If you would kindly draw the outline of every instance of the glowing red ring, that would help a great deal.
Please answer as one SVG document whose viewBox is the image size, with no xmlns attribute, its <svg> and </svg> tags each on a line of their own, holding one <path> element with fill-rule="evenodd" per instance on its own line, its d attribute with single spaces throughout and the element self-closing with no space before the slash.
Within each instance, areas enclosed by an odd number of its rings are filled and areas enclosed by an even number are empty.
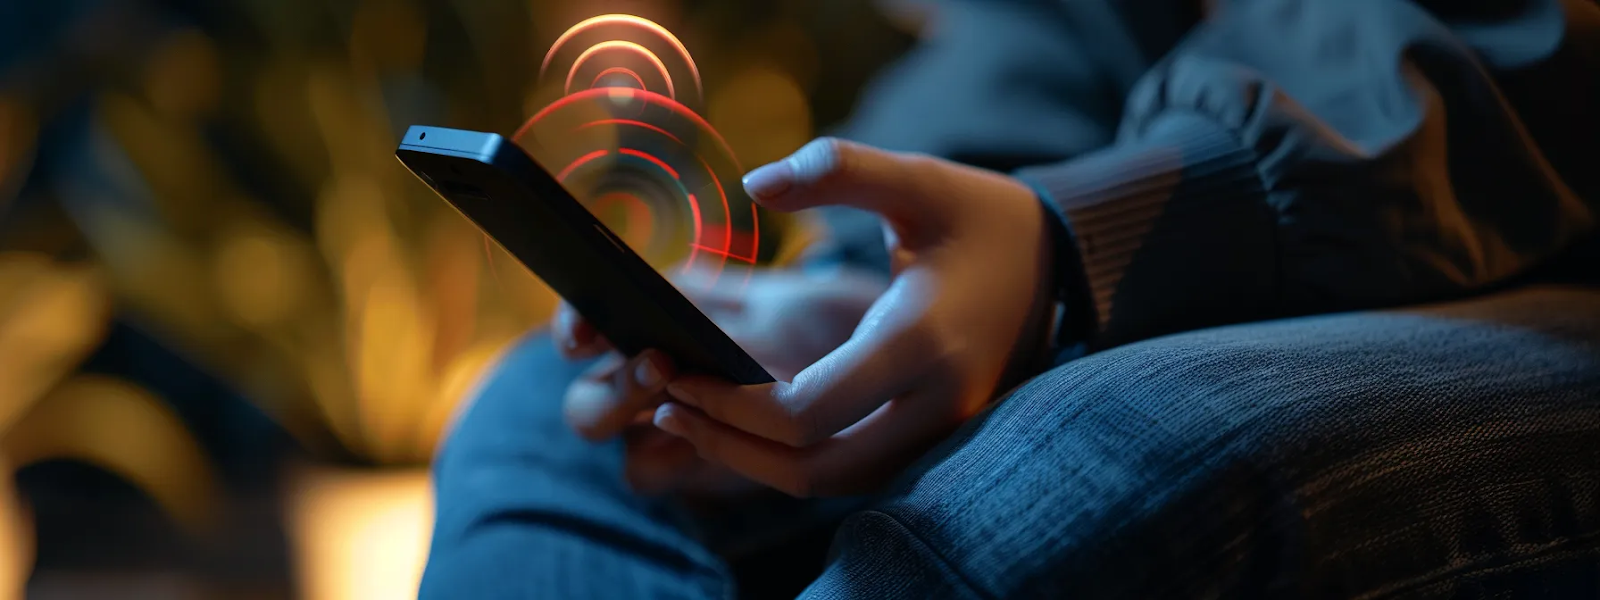
<svg viewBox="0 0 1600 600">
<path fill-rule="evenodd" d="M 573 25 L 553 42 L 541 64 L 540 75 L 542 77 L 561 48 L 574 37 L 594 28 L 609 25 L 627 25 L 650 32 L 673 47 L 681 57 L 689 69 L 698 94 L 703 95 L 700 73 L 686 46 L 666 28 L 650 20 L 631 15 L 621 14 L 608 14 L 590 18 Z"/>
<path fill-rule="evenodd" d="M 570 94 L 546 106 L 533 116 L 514 134 L 513 139 L 522 139 L 534 125 L 554 112 L 568 105 L 602 96 L 614 98 L 620 95 L 665 107 L 690 121 L 701 131 L 710 134 L 722 152 L 739 172 L 744 172 L 728 142 L 705 119 L 672 98 L 647 90 L 627 88 L 594 88 Z M 725 258 L 732 256 L 731 250 L 732 232 L 731 222 L 732 216 L 725 190 L 715 172 L 703 157 L 694 153 L 715 185 L 724 209 L 725 218 L 729 219 L 725 233 L 721 255 Z M 690 246 L 690 264 L 700 247 L 701 217 L 697 200 L 693 194 L 688 194 L 694 219 L 695 241 Z M 681 140 L 659 128 L 642 122 L 625 119 L 607 119 L 579 126 L 578 129 L 606 122 L 639 125 L 665 134 L 682 144 Z M 759 217 L 756 206 L 752 204 L 753 229 L 752 234 L 752 259 L 759 256 Z M 562 174 L 568 174 L 583 163 L 604 155 L 608 151 L 600 150 L 583 156 L 563 170 Z M 718 266 L 717 274 L 721 273 L 722 265 Z M 741 256 L 736 258 L 746 260 Z"/>
<path fill-rule="evenodd" d="M 699 115 L 685 106 L 671 98 L 652 91 L 627 88 L 595 88 L 581 91 L 565 96 L 542 109 L 537 113 L 514 134 L 514 139 L 521 139 L 536 123 L 555 111 L 574 103 L 603 96 L 608 97 L 625 96 L 637 98 L 647 103 L 654 103 L 666 108 L 689 120 L 702 131 L 710 134 L 718 144 L 720 150 L 733 163 L 736 170 L 743 171 L 726 140 Z"/>
<path fill-rule="evenodd" d="M 639 75 L 631 69 L 620 67 L 612 67 L 602 70 L 594 79 L 590 84 L 590 88 L 594 88 L 599 87 L 600 81 L 609 75 L 623 75 L 628 77 L 638 84 L 638 89 L 647 89 L 647 86 Z"/>
<path fill-rule="evenodd" d="M 674 85 L 667 67 L 661 59 L 648 49 L 634 42 L 618 40 L 612 40 L 599 43 L 588 48 L 576 58 L 570 68 L 565 82 L 564 93 L 571 94 L 574 81 L 578 72 L 584 63 L 595 55 L 603 51 L 616 49 L 635 53 L 650 62 L 656 67 L 664 79 L 668 94 L 671 98 L 676 96 Z"/>
<path fill-rule="evenodd" d="M 692 193 L 685 193 L 691 210 L 694 241 L 690 245 L 690 253 L 685 265 L 685 271 L 691 266 L 701 247 L 699 241 L 702 235 L 702 216 L 697 197 Z M 586 164 L 607 155 L 610 151 L 602 149 L 582 155 L 563 168 L 556 176 L 558 183 L 564 183 L 572 173 Z M 651 162 L 666 171 L 675 179 L 680 179 L 679 174 L 662 160 L 645 152 L 622 147 L 618 153 L 639 157 Z M 718 179 L 706 164 L 708 173 L 715 183 Z M 720 194 L 722 190 L 719 182 L 717 186 Z M 666 134 L 676 141 L 677 137 Z M 727 256 L 729 252 L 722 252 L 723 256 Z M 727 204 L 724 196 L 725 213 Z M 729 232 L 731 240 L 731 226 Z M 754 215 L 754 206 L 751 211 Z M 704 160 L 700 159 L 704 166 Z"/>
<path fill-rule="evenodd" d="M 664 161 L 646 152 L 629 148 L 621 148 L 617 151 L 621 154 L 641 158 L 652 163 L 667 173 L 675 180 L 681 180 L 679 173 Z"/>
<path fill-rule="evenodd" d="M 590 127 L 602 125 L 624 125 L 641 127 L 661 134 L 683 146 L 683 141 L 675 135 L 657 126 L 635 120 L 625 119 L 602 119 L 582 124 L 574 128 L 574 131 L 579 131 Z"/>
<path fill-rule="evenodd" d="M 601 149 L 586 154 L 578 158 L 558 172 L 556 178 L 558 182 L 564 183 L 571 173 L 583 165 L 608 154 L 609 150 Z"/>
</svg>

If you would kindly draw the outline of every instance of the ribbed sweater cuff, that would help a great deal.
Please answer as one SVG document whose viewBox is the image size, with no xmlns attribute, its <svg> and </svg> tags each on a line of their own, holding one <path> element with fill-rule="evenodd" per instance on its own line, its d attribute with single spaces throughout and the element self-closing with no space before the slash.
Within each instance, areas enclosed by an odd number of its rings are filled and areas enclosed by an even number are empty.
<svg viewBox="0 0 1600 600">
<path fill-rule="evenodd" d="M 1058 236 L 1066 238 L 1058 256 L 1068 317 L 1063 324 L 1065 337 L 1090 342 L 1090 347 L 1101 348 L 1184 329 L 1244 319 L 1275 302 L 1276 271 L 1272 212 L 1267 207 L 1254 152 L 1240 142 L 1234 133 L 1198 115 L 1177 113 L 1155 120 L 1141 138 L 1060 164 L 1021 170 L 1016 176 L 1035 187 L 1042 199 L 1061 220 Z M 1085 306 L 1077 319 L 1072 318 L 1074 305 Z"/>
</svg>

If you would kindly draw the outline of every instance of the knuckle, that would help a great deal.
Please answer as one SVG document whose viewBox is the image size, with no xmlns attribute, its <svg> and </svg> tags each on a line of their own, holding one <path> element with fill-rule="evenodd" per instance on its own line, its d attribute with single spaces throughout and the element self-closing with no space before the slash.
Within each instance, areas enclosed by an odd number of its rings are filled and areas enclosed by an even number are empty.
<svg viewBox="0 0 1600 600">
<path fill-rule="evenodd" d="M 831 433 L 826 430 L 823 416 L 816 400 L 817 394 L 801 388 L 787 387 L 778 389 L 773 396 L 776 412 L 773 416 L 774 427 L 772 433 L 776 436 L 773 440 L 793 448 L 802 448 L 814 445 L 826 439 Z"/>
<path fill-rule="evenodd" d="M 797 174 L 802 174 L 801 179 L 809 183 L 821 183 L 846 175 L 856 161 L 852 157 L 854 153 L 850 151 L 848 142 L 832 137 L 822 137 L 811 142 L 799 152 L 794 154 L 792 167 Z"/>
<path fill-rule="evenodd" d="M 803 405 L 789 409 L 781 421 L 782 426 L 779 430 L 780 442 L 795 448 L 800 448 L 812 446 L 826 439 L 828 435 L 818 411 L 808 405 Z"/>
</svg>

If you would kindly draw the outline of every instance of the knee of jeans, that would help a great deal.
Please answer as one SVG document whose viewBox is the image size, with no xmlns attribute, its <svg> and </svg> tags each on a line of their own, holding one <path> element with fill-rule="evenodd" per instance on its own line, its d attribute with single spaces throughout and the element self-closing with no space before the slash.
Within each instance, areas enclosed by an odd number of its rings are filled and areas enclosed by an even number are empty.
<svg viewBox="0 0 1600 600">
<path fill-rule="evenodd" d="M 995 595 L 1120 597 L 1279 594 L 1324 591 L 1353 596 L 1397 585 L 1468 560 L 1516 561 L 1521 551 L 1593 538 L 1600 530 L 1600 510 L 1569 492 L 1600 480 L 1600 379 L 1592 350 L 1524 331 L 1409 315 L 1371 314 L 1233 328 L 1176 336 L 1098 354 L 1055 369 L 1020 388 L 907 476 L 881 511 L 892 516 L 986 593 Z"/>
<path fill-rule="evenodd" d="M 1022 386 L 965 427 L 910 472 L 881 510 L 961 580 L 983 595 L 997 597 L 1135 597 L 1154 590 L 1163 570 L 1181 572 L 1176 561 L 1162 558 L 1161 526 L 1181 544 L 1217 543 L 1231 533 L 1215 505 L 1225 499 L 1196 500 L 1189 490 L 1235 488 L 1234 506 L 1221 512 L 1242 511 L 1244 503 L 1268 511 L 1277 492 L 1267 482 L 1256 482 L 1244 449 L 1251 441 L 1231 428 L 1197 426 L 1206 419 L 1203 401 L 1181 402 L 1177 413 L 1163 415 L 1162 377 L 1149 374 L 1130 380 L 1109 365 L 1083 364 L 1060 367 Z M 1190 527 L 1171 518 L 1191 502 L 1206 502 L 1197 517 Z"/>
<path fill-rule="evenodd" d="M 472 393 L 461 401 L 442 436 L 434 458 L 435 478 L 442 478 L 463 465 L 516 461 L 538 453 L 543 448 L 562 443 L 571 436 L 561 412 L 561 402 L 567 388 L 587 364 L 568 361 L 559 355 L 548 335 L 534 334 L 517 341 L 481 376 Z"/>
<path fill-rule="evenodd" d="M 807 589 L 802 598 L 843 598 L 870 597 L 884 600 L 938 598 L 964 599 L 989 597 L 973 587 L 962 572 L 949 563 L 938 550 L 930 546 L 895 518 L 883 512 L 869 510 L 852 515 L 843 522 L 833 544 L 830 558 L 824 571 Z"/>
</svg>

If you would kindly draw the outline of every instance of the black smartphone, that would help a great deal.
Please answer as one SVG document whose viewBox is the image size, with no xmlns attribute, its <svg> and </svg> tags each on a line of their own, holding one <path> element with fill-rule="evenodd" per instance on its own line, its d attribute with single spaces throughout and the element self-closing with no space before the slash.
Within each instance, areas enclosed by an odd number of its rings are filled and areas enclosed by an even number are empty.
<svg viewBox="0 0 1600 600">
<path fill-rule="evenodd" d="M 397 159 L 571 305 L 623 354 L 630 357 L 651 347 L 670 355 L 681 372 L 717 376 L 743 385 L 773 382 L 773 377 L 641 257 L 567 191 L 554 176 L 515 143 L 496 134 L 415 125 L 408 130 L 396 152 Z"/>
</svg>

